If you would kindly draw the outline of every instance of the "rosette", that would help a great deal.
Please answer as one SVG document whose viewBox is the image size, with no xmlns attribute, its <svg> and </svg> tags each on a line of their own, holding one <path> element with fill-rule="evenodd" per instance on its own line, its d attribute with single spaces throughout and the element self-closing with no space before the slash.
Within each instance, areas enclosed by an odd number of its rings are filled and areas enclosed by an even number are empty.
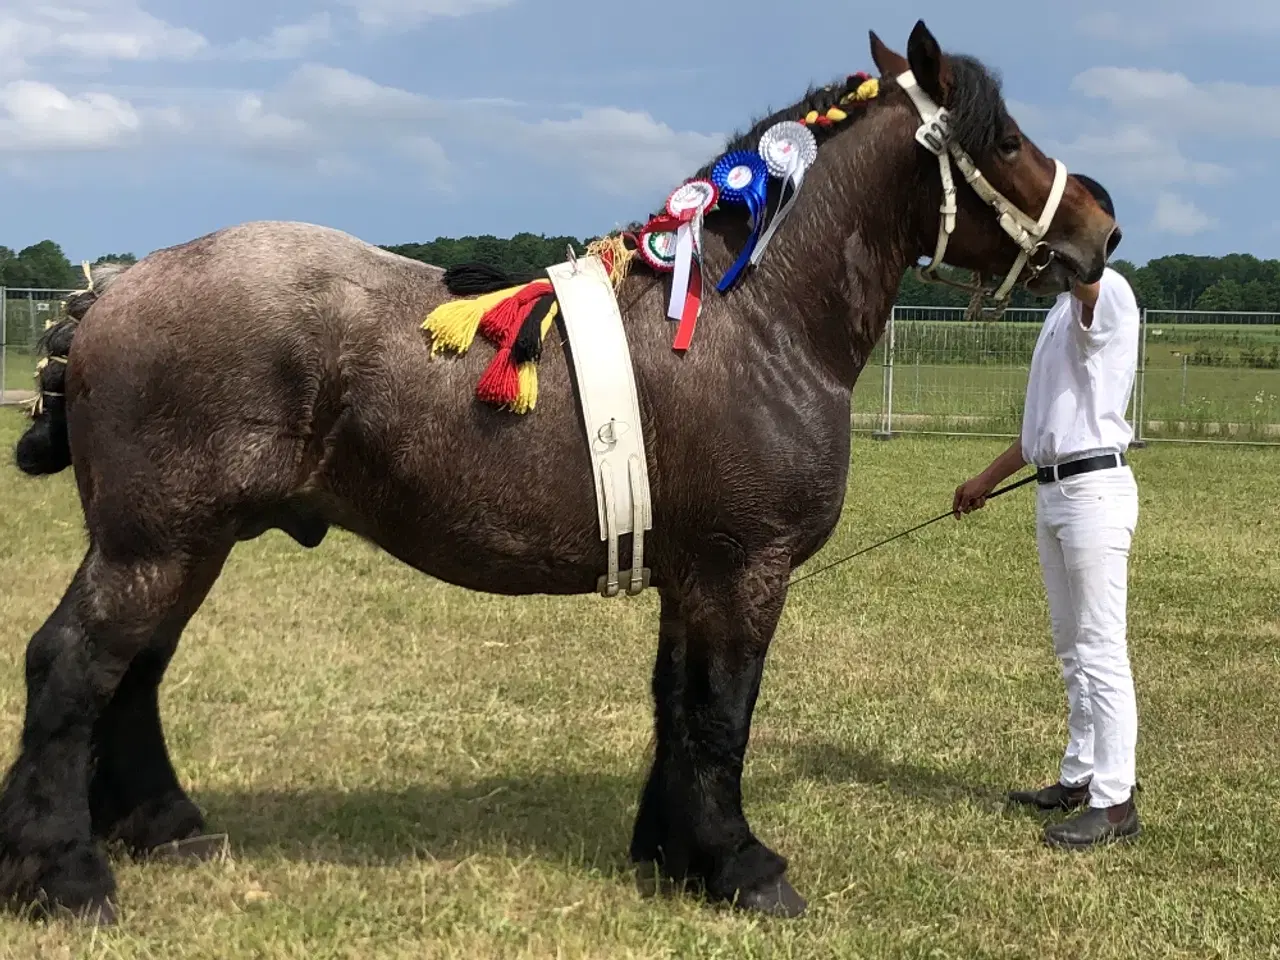
<svg viewBox="0 0 1280 960">
<path fill-rule="evenodd" d="M 817 157 L 817 142 L 812 132 L 803 124 L 793 121 L 783 121 L 768 129 L 762 137 L 759 146 L 759 154 L 764 160 L 770 175 L 783 181 L 779 208 L 768 228 L 751 254 L 749 262 L 753 267 L 759 263 L 779 226 L 793 208 L 807 170 L 813 165 Z"/>
<path fill-rule="evenodd" d="M 650 220 L 640 232 L 637 239 L 638 252 L 643 260 L 656 270 L 666 272 L 674 270 L 676 256 L 676 229 L 678 225 L 671 218 L 664 216 Z"/>
<path fill-rule="evenodd" d="M 750 214 L 751 234 L 738 259 L 720 281 L 717 288 L 723 293 L 732 287 L 747 264 L 761 233 L 767 199 L 768 169 L 764 159 L 756 152 L 738 151 L 724 156 L 715 164 L 711 180 L 719 190 L 721 203 L 746 205 Z"/>
<path fill-rule="evenodd" d="M 700 312 L 702 283 L 701 269 L 702 225 L 704 216 L 719 200 L 719 191 L 713 183 L 706 180 L 692 180 L 679 187 L 668 199 L 666 206 L 668 216 L 678 224 L 675 239 L 674 273 L 668 311 L 669 318 L 680 321 L 676 341 L 676 349 L 686 349 Z"/>
</svg>

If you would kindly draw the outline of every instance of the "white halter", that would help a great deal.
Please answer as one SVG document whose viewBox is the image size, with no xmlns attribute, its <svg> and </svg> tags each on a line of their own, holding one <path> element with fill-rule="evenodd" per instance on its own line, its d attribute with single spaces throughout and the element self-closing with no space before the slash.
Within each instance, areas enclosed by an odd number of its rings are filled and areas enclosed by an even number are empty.
<svg viewBox="0 0 1280 960">
<path fill-rule="evenodd" d="M 1067 172 L 1063 163 L 1055 159 L 1055 175 L 1051 191 L 1039 220 L 1034 220 L 1018 209 L 988 182 L 964 149 L 952 139 L 949 112 L 944 108 L 938 107 L 916 81 L 909 69 L 896 77 L 899 85 L 910 97 L 923 121 L 916 133 L 916 141 L 938 157 L 943 189 L 938 241 L 932 261 L 918 271 L 921 279 L 964 289 L 975 294 L 970 306 L 971 315 L 980 307 L 983 296 L 992 296 L 997 316 L 1004 312 L 1014 285 L 1032 257 L 1046 246 L 1042 240 L 1051 225 L 1065 191 Z M 963 284 L 938 276 L 936 272 L 944 257 L 950 236 L 955 228 L 957 210 L 955 185 L 950 165 L 953 159 L 966 181 L 985 202 L 997 212 L 999 224 L 1022 250 L 1000 287 L 993 291 L 981 284 Z M 1048 266 L 1048 260 L 1041 264 L 1031 263 L 1032 279 Z"/>
</svg>

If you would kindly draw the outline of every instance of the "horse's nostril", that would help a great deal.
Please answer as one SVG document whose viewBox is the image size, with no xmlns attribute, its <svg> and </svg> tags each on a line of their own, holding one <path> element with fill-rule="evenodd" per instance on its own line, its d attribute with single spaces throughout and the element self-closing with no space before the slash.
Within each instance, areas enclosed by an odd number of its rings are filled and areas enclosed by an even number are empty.
<svg viewBox="0 0 1280 960">
<path fill-rule="evenodd" d="M 1106 256 L 1109 258 L 1118 246 L 1122 238 L 1122 232 L 1118 225 L 1111 231 L 1106 244 Z"/>
</svg>

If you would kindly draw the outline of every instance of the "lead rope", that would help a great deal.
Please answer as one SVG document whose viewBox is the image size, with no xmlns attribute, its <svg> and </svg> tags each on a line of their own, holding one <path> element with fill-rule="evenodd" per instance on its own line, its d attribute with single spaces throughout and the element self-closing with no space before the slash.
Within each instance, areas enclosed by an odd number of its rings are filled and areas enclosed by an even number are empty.
<svg viewBox="0 0 1280 960">
<path fill-rule="evenodd" d="M 817 570 L 791 580 L 787 587 L 792 588 L 801 583 L 892 542 L 954 515 L 952 510 L 947 512 L 831 563 Z M 1018 481 L 993 492 L 987 496 L 987 500 L 993 499 L 1028 483 L 1036 479 L 1036 473 L 1032 474 Z"/>
</svg>

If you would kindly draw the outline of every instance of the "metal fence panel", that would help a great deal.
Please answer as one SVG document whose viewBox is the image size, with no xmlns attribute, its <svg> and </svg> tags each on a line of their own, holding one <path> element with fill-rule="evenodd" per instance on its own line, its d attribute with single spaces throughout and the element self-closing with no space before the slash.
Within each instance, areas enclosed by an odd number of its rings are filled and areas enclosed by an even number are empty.
<svg viewBox="0 0 1280 960">
<path fill-rule="evenodd" d="M 899 432 L 995 436 L 1012 436 L 1018 433 L 1030 359 L 1046 309 L 1011 309 L 1001 322 L 967 321 L 964 308 L 899 306 L 894 309 L 881 342 L 884 347 L 881 408 L 877 436 L 886 436 Z M 874 388 L 860 387 L 865 396 Z"/>
<path fill-rule="evenodd" d="M 12 288 L 0 288 L 0 403 L 7 404 L 21 403 L 33 396 L 33 376 L 37 362 L 36 347 L 48 321 L 60 314 L 63 302 L 74 290 L 60 290 Z"/>
<path fill-rule="evenodd" d="M 896 306 L 853 394 L 853 426 L 883 439 L 900 432 L 1013 437 L 1018 434 L 1032 352 L 1047 310 L 1012 308 L 999 322 L 966 321 L 964 308 Z M 1144 310 L 1139 368 L 1128 416 L 1135 429 L 1135 441 L 1183 441 L 1280 444 L 1280 314 Z M 73 290 L 0 289 L 0 403 L 17 403 L 31 397 L 37 343 L 47 324 Z"/>
<path fill-rule="evenodd" d="M 855 391 L 854 429 L 871 429 L 880 439 L 900 432 L 1014 437 L 1019 431 L 1032 352 L 1047 310 L 1012 309 L 998 322 L 966 321 L 963 308 L 896 306 L 873 358 Z M 1280 444 L 1280 314 L 1143 311 L 1138 372 L 1126 417 L 1133 426 L 1135 446 L 1150 441 L 1194 441 Z"/>
<path fill-rule="evenodd" d="M 1142 415 L 1144 439 L 1249 443 L 1280 443 L 1280 313 L 1239 313 L 1151 310 L 1146 313 Z"/>
</svg>

